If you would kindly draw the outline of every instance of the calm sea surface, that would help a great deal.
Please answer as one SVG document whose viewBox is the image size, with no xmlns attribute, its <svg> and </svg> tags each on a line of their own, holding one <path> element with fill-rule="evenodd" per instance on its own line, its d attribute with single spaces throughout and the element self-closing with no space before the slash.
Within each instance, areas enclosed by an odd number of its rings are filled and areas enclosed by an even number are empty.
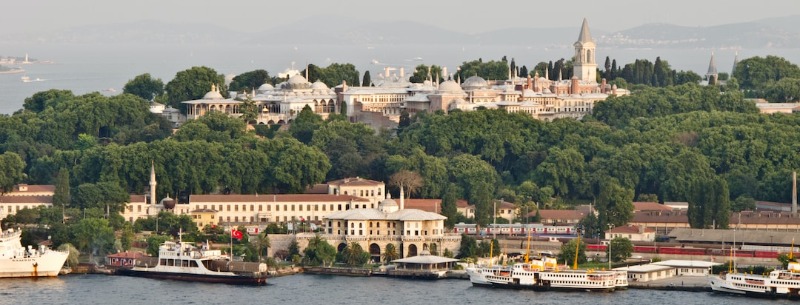
<svg viewBox="0 0 800 305">
<path fill-rule="evenodd" d="M 304 70 L 306 63 L 325 67 L 331 63 L 353 63 L 362 74 L 369 69 L 373 79 L 383 72 L 384 66 L 404 67 L 409 75 L 418 64 L 446 66 L 452 74 L 462 62 L 481 58 L 485 61 L 498 60 L 504 55 L 515 59 L 518 66 L 526 65 L 531 69 L 539 62 L 569 58 L 573 52 L 571 45 L 557 47 L 538 45 L 534 39 L 529 46 L 459 45 L 350 45 L 343 46 L 319 45 L 180 45 L 151 45 L 129 44 L 83 45 L 6 44 L 0 41 L 0 56 L 24 56 L 27 52 L 31 58 L 52 61 L 52 64 L 39 64 L 21 65 L 27 71 L 22 74 L 0 74 L 0 114 L 10 114 L 20 109 L 25 98 L 37 92 L 52 89 L 67 89 L 79 94 L 97 91 L 108 95 L 120 93 L 125 83 L 139 74 L 148 73 L 167 82 L 179 71 L 202 65 L 211 67 L 222 74 L 236 74 L 263 68 L 273 76 L 294 64 L 297 70 Z M 596 60 L 602 65 L 607 55 L 622 65 L 641 58 L 653 61 L 659 56 L 677 70 L 691 70 L 703 75 L 707 69 L 712 49 L 605 49 L 599 46 Z M 740 59 L 756 56 L 774 55 L 781 56 L 794 63 L 800 63 L 800 51 L 788 49 L 739 50 Z M 735 50 L 713 50 L 719 72 L 731 72 Z M 22 83 L 21 75 L 42 81 Z"/>
<path fill-rule="evenodd" d="M 473 287 L 465 280 L 416 281 L 376 277 L 364 278 L 311 275 L 297 275 L 270 279 L 269 285 L 260 287 L 245 287 L 215 284 L 191 283 L 128 277 L 97 275 L 73 275 L 49 279 L 0 279 L 0 304 L 142 304 L 155 305 L 178 304 L 400 304 L 495 304 L 626 305 L 701 304 L 705 305 L 772 304 L 797 304 L 788 300 L 764 300 L 713 294 L 705 292 L 686 292 L 643 290 L 634 289 L 610 293 L 518 291 Z"/>
</svg>

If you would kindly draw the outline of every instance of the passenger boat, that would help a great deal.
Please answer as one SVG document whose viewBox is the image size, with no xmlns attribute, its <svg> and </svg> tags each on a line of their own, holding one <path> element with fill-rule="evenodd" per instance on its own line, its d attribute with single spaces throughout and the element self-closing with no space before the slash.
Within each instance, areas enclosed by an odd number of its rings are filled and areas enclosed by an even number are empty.
<svg viewBox="0 0 800 305">
<path fill-rule="evenodd" d="M 616 289 L 617 277 L 617 273 L 612 271 L 572 270 L 560 270 L 556 269 L 544 270 L 533 267 L 529 264 L 525 263 L 516 263 L 509 269 L 505 270 L 501 270 L 495 274 L 483 274 L 487 281 L 492 287 L 522 289 L 545 290 L 576 290 L 599 291 L 613 291 Z"/>
<path fill-rule="evenodd" d="M 786 270 L 777 270 L 770 272 L 768 276 L 743 273 L 725 273 L 718 276 L 714 275 L 709 277 L 709 281 L 712 291 L 716 292 L 761 297 L 771 297 L 775 298 L 779 297 L 800 298 L 800 263 L 794 262 L 790 262 Z"/>
<path fill-rule="evenodd" d="M 52 250 L 44 246 L 40 246 L 36 249 L 29 245 L 27 248 L 22 246 L 21 241 L 21 230 L 9 229 L 0 233 L 0 278 L 17 277 L 54 277 L 58 275 L 62 268 L 69 254 L 65 251 L 58 251 Z"/>
<path fill-rule="evenodd" d="M 199 248 L 189 243 L 167 241 L 159 247 L 158 261 L 152 262 L 138 261 L 136 265 L 130 268 L 123 268 L 117 269 L 116 273 L 120 275 L 197 282 L 222 283 L 244 285 L 265 285 L 267 276 L 267 266 L 263 263 L 233 261 L 227 256 L 223 256 L 220 250 L 210 250 L 205 247 Z"/>
</svg>

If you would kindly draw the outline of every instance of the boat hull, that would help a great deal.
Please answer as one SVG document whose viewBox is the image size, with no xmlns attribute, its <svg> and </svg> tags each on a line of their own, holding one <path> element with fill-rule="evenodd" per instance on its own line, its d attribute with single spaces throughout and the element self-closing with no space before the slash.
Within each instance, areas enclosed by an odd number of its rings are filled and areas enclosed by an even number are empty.
<svg viewBox="0 0 800 305">
<path fill-rule="evenodd" d="M 67 258 L 68 253 L 56 251 L 49 251 L 41 256 L 32 257 L 18 258 L 0 259 L 0 278 L 14 278 L 37 277 L 57 277 Z"/>
<path fill-rule="evenodd" d="M 172 280 L 194 282 L 217 283 L 236 285 L 248 285 L 255 286 L 266 285 L 266 275 L 257 277 L 223 275 L 203 274 L 180 273 L 152 271 L 143 271 L 125 268 L 116 269 L 116 274 L 120 275 L 158 279 Z"/>
</svg>

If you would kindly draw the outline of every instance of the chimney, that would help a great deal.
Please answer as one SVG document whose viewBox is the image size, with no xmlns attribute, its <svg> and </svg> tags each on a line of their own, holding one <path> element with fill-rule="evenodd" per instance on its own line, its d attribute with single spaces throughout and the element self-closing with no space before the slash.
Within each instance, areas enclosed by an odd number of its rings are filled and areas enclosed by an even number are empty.
<svg viewBox="0 0 800 305">
<path fill-rule="evenodd" d="M 796 171 L 793 171 L 792 177 L 793 181 L 792 196 L 792 211 L 791 209 L 792 214 L 797 214 L 798 210 L 797 203 L 797 186 Z"/>
<path fill-rule="evenodd" d="M 449 73 L 448 75 L 448 71 L 447 67 L 442 67 L 442 71 L 441 74 L 445 76 L 443 77 L 448 77 Z"/>
<path fill-rule="evenodd" d="M 384 73 L 384 77 L 388 79 L 390 76 L 390 67 L 386 66 L 385 69 Z"/>
<path fill-rule="evenodd" d="M 400 78 L 404 80 L 405 80 L 405 78 L 404 67 L 401 67 L 400 70 Z"/>
</svg>

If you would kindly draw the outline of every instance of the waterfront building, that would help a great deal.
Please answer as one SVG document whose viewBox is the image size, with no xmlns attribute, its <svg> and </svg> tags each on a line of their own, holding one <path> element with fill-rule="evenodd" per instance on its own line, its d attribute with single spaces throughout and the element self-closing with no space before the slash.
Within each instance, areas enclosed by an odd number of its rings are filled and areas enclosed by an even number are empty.
<svg viewBox="0 0 800 305">
<path fill-rule="evenodd" d="M 358 243 L 363 249 L 368 250 L 374 261 L 380 261 L 389 244 L 393 245 L 401 257 L 409 257 L 416 256 L 425 251 L 431 252 L 435 250 L 440 253 L 447 249 L 457 254 L 460 241 L 460 235 L 445 233 L 444 224 L 445 217 L 439 214 L 415 209 L 405 209 L 404 197 L 401 189 L 399 204 L 387 194 L 387 198 L 380 202 L 377 208 L 357 208 L 330 214 L 325 217 L 325 224 L 326 230 L 323 238 L 340 250 L 352 243 Z M 298 236 L 307 245 L 307 237 Z"/>
<path fill-rule="evenodd" d="M 55 187 L 54 185 L 37 185 L 19 184 L 14 186 L 13 190 L 4 194 L 0 195 L 0 220 L 1 220 L 11 215 L 14 215 L 22 209 L 32 209 L 41 206 L 49 207 L 52 206 Z"/>
<path fill-rule="evenodd" d="M 159 201 L 155 200 L 156 196 L 155 192 L 156 182 L 154 167 L 151 166 L 150 195 L 132 195 L 122 212 L 124 219 L 132 222 L 137 219 L 152 217 L 165 210 L 180 215 L 190 215 L 200 229 L 207 225 L 237 226 L 241 225 L 258 227 L 262 229 L 270 223 L 288 224 L 303 221 L 321 223 L 324 217 L 331 213 L 353 209 L 363 209 L 376 208 L 386 192 L 384 183 L 358 177 L 341 179 L 318 185 L 311 189 L 317 193 L 297 194 L 233 194 L 229 195 L 211 194 L 190 195 L 187 202 L 177 202 L 168 196 Z"/>
</svg>

